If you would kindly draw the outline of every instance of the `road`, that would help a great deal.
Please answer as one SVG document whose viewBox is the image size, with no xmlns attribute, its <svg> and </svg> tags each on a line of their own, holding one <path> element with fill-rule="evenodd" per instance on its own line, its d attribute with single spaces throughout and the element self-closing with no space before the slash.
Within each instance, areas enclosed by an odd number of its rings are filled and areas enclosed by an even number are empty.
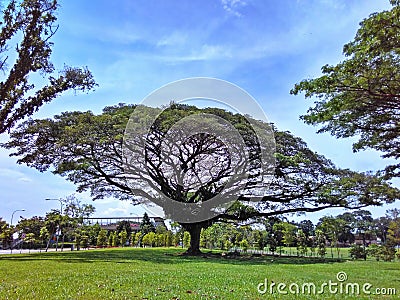
<svg viewBox="0 0 400 300">
<path fill-rule="evenodd" d="M 22 249 L 22 250 L 17 249 L 13 249 L 12 254 L 28 254 L 30 250 L 26 249 Z M 45 252 L 45 250 L 43 249 L 41 250 L 37 249 L 32 249 L 31 248 L 30 253 Z M 0 250 L 0 255 L 5 254 L 11 254 L 11 250 Z M 54 248 L 50 248 L 49 247 L 48 252 L 54 252 L 57 250 Z M 69 248 L 64 248 L 63 251 L 71 251 L 71 248 L 67 247 Z M 86 249 L 81 248 L 80 251 L 84 250 L 88 250 Z M 61 252 L 60 248 L 59 250 L 58 248 L 58 252 Z M 76 251 L 75 249 L 74 251 Z"/>
</svg>

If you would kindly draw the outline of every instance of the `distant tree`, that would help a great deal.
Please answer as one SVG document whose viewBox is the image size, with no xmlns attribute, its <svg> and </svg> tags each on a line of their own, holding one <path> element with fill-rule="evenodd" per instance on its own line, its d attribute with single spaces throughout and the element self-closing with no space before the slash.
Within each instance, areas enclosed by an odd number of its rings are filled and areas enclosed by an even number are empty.
<svg viewBox="0 0 400 300">
<path fill-rule="evenodd" d="M 83 219 L 91 216 L 96 211 L 95 207 L 91 204 L 82 203 L 81 199 L 80 201 L 74 194 L 69 196 L 68 196 L 64 199 L 61 200 L 65 206 L 63 213 L 71 218 L 76 220 L 78 224 L 82 224 L 83 223 Z"/>
<path fill-rule="evenodd" d="M 95 212 L 95 208 L 93 205 L 89 204 L 82 203 L 75 195 L 71 195 L 61 200 L 64 205 L 63 215 L 60 214 L 57 226 L 61 237 L 61 250 L 63 249 L 66 236 L 73 237 L 77 228 L 81 227 L 80 231 L 85 233 L 88 238 L 87 244 L 96 245 L 96 241 L 98 233 L 100 229 L 99 225 L 90 226 L 84 225 L 84 218 L 87 218 Z"/>
<path fill-rule="evenodd" d="M 76 248 L 77 251 L 79 251 L 82 244 L 81 241 L 82 243 L 82 237 L 83 233 L 80 228 L 79 228 L 74 231 L 74 241 Z M 47 249 L 46 250 L 47 252 Z"/>
<path fill-rule="evenodd" d="M 326 253 L 326 238 L 324 234 L 321 230 L 317 229 L 315 232 L 315 240 L 317 248 L 317 252 L 320 257 L 325 257 Z"/>
<path fill-rule="evenodd" d="M 202 228 L 201 230 L 200 237 L 200 247 L 205 248 L 207 247 L 208 237 L 208 231 L 206 229 Z"/>
<path fill-rule="evenodd" d="M 118 246 L 119 243 L 117 234 L 114 230 L 111 235 L 112 246 L 114 247 Z"/>
<path fill-rule="evenodd" d="M 373 220 L 373 228 L 374 232 L 378 238 L 380 238 L 383 244 L 385 244 L 387 239 L 387 235 L 389 227 L 389 225 L 391 221 L 391 219 L 386 216 L 383 216 Z"/>
<path fill-rule="evenodd" d="M 350 212 L 345 212 L 345 213 L 338 215 L 337 218 L 343 221 L 342 228 L 341 232 L 340 232 L 338 237 L 338 241 L 342 243 L 346 243 L 350 244 L 354 243 L 355 239 L 354 233 L 355 231 L 354 225 L 355 219 L 354 215 Z"/>
<path fill-rule="evenodd" d="M 97 223 L 96 223 L 92 225 L 84 225 L 88 228 L 89 244 L 89 245 L 93 245 L 93 246 L 97 245 L 97 239 L 101 230 L 102 230 L 100 225 Z"/>
<path fill-rule="evenodd" d="M 142 220 L 140 224 L 140 230 L 144 235 L 150 232 L 155 232 L 155 227 L 153 223 L 151 221 L 147 213 L 145 212 L 143 216 Z"/>
<path fill-rule="evenodd" d="M 128 234 L 126 230 L 125 230 L 123 231 L 122 231 L 118 234 L 120 239 L 120 243 L 122 246 L 123 247 L 125 246 L 128 239 Z"/>
<path fill-rule="evenodd" d="M 51 101 L 63 92 L 68 90 L 83 91 L 91 90 L 96 84 L 90 71 L 86 68 L 81 69 L 67 66 L 58 71 L 59 75 L 54 74 L 56 70 L 50 60 L 53 44 L 51 40 L 59 27 L 56 23 L 56 12 L 58 5 L 56 0 L 25 0 L 21 1 L 11 0 L 2 14 L 2 20 L 0 24 L 0 70 L 5 77 L 0 83 L 0 134 L 12 129 L 17 122 L 33 114 L 44 104 Z M 46 83 L 41 87 L 31 79 L 33 74 L 40 74 Z M 12 62 L 13 57 L 17 57 Z"/>
<path fill-rule="evenodd" d="M 17 223 L 16 228 L 20 233 L 21 234 L 25 234 L 25 237 L 27 234 L 33 234 L 32 242 L 32 244 L 30 240 L 30 243 L 32 247 L 34 241 L 35 242 L 40 241 L 40 234 L 41 228 L 45 225 L 45 221 L 43 217 L 35 216 L 34 217 L 27 219 L 24 218 L 19 220 L 18 225 Z M 32 237 L 31 235 L 29 236 Z"/>
<path fill-rule="evenodd" d="M 330 243 L 331 249 L 331 254 L 333 259 L 333 247 L 336 246 L 336 250 L 339 258 L 340 252 L 340 248 L 338 243 L 339 239 L 340 233 L 344 231 L 345 221 L 339 218 L 330 216 L 326 216 L 321 218 L 318 225 L 317 226 L 324 234 L 328 239 Z"/>
<path fill-rule="evenodd" d="M 302 229 L 298 229 L 296 236 L 297 242 L 297 251 L 303 256 L 307 254 L 308 247 L 307 246 L 307 237 L 305 233 L 304 233 Z"/>
<path fill-rule="evenodd" d="M 278 242 L 275 237 L 274 234 L 270 234 L 268 237 L 268 239 L 269 251 L 273 253 L 274 254 L 276 252 L 278 244 Z"/>
<path fill-rule="evenodd" d="M 396 248 L 393 247 L 388 244 L 384 244 L 382 248 L 382 256 L 384 261 L 391 261 L 395 258 Z"/>
<path fill-rule="evenodd" d="M 150 231 L 150 232 L 144 235 L 142 239 L 142 243 L 146 246 L 154 247 L 156 240 L 156 234 L 154 232 Z"/>
<path fill-rule="evenodd" d="M 46 213 L 45 220 L 44 224 L 47 229 L 48 235 L 48 239 L 45 251 L 47 252 L 49 247 L 50 247 L 50 243 L 54 236 L 55 238 L 60 232 L 60 227 L 62 223 L 62 216 L 58 210 L 53 210 L 50 212 Z M 58 247 L 58 243 L 57 242 L 56 247 Z"/>
<path fill-rule="evenodd" d="M 373 220 L 371 212 L 366 210 L 359 210 L 357 211 L 351 212 L 354 217 L 353 228 L 356 229 L 357 234 L 362 237 L 363 245 L 364 249 L 366 249 L 367 243 L 367 239 L 369 239 L 370 240 L 373 233 Z M 363 257 L 366 258 L 366 255 Z"/>
<path fill-rule="evenodd" d="M 297 224 L 297 227 L 302 230 L 302 231 L 305 235 L 307 240 L 308 241 L 310 236 L 314 236 L 315 232 L 314 231 L 314 227 L 315 227 L 311 220 L 303 220 Z M 308 242 L 306 243 L 309 244 Z"/>
<path fill-rule="evenodd" d="M 133 240 L 134 246 L 139 247 L 141 246 L 142 239 L 143 235 L 142 232 L 137 232 L 134 236 L 134 242 Z"/>
<path fill-rule="evenodd" d="M 108 246 L 107 245 L 107 230 L 102 229 L 99 233 L 97 239 L 97 246 L 102 247 Z"/>
<path fill-rule="evenodd" d="M 399 246 L 400 244 L 400 218 L 398 218 L 393 220 L 389 223 L 389 224 L 387 236 L 387 244 L 393 247 Z"/>
<path fill-rule="evenodd" d="M 173 244 L 173 236 L 172 232 L 168 230 L 165 234 L 166 235 L 165 242 L 165 246 L 167 247 L 171 247 Z"/>
<path fill-rule="evenodd" d="M 258 249 L 261 250 L 262 250 L 266 247 L 268 239 L 268 234 L 267 232 L 263 230 L 264 231 L 258 231 L 257 237 L 255 241 L 256 241 Z"/>
<path fill-rule="evenodd" d="M 282 230 L 283 236 L 283 241 L 289 249 L 291 255 L 291 248 L 294 244 L 296 240 L 296 234 L 297 228 L 296 226 L 292 224 L 287 222 L 283 222 L 282 224 L 283 228 L 283 232 Z"/>
<path fill-rule="evenodd" d="M 23 241 L 27 243 L 29 246 L 29 252 L 30 254 L 30 250 L 33 248 L 33 244 L 37 241 L 37 239 L 34 233 L 27 233 L 23 239 Z"/>
<path fill-rule="evenodd" d="M 355 244 L 349 249 L 349 253 L 352 258 L 355 259 L 366 259 L 366 248 L 361 245 L 357 244 Z"/>
<path fill-rule="evenodd" d="M 172 239 L 174 247 L 175 246 L 181 245 L 180 244 L 183 238 L 183 232 L 175 232 L 177 233 L 173 234 L 173 239 Z"/>
<path fill-rule="evenodd" d="M 83 249 L 84 248 L 88 249 L 89 247 L 89 235 L 88 237 L 87 232 L 84 231 L 80 237 L 80 245 Z"/>
<path fill-rule="evenodd" d="M 249 247 L 249 244 L 247 240 L 246 239 L 242 239 L 244 240 L 241 240 L 240 245 L 240 247 L 244 253 L 246 253 Z"/>
<path fill-rule="evenodd" d="M 0 238 L 2 242 L 3 248 L 5 248 L 12 244 L 12 236 L 14 233 L 14 228 L 9 225 L 4 219 L 3 221 L 1 217 L 0 220 Z"/>
<path fill-rule="evenodd" d="M 367 255 L 373 257 L 378 261 L 382 258 L 382 247 L 381 245 L 373 244 L 367 248 Z"/>
<path fill-rule="evenodd" d="M 191 239 L 189 232 L 185 231 L 183 237 L 183 246 L 185 247 L 189 247 L 190 243 L 190 237 Z"/>
<path fill-rule="evenodd" d="M 382 259 L 382 260 L 387 261 L 391 261 L 395 258 L 395 254 L 396 250 L 394 247 L 388 245 L 388 244 L 383 245 L 379 245 L 373 244 L 368 246 L 367 251 L 367 255 L 374 257 L 378 261 Z M 360 251 L 362 254 L 362 249 Z"/>
<path fill-rule="evenodd" d="M 127 220 L 122 220 L 117 223 L 117 227 L 116 230 L 118 234 L 123 231 L 126 231 L 127 233 L 127 235 L 128 239 L 131 235 L 132 231 L 131 224 L 131 222 Z"/>
<path fill-rule="evenodd" d="M 228 251 L 233 247 L 233 243 L 229 240 L 225 240 L 224 247 L 224 249 Z"/>
<path fill-rule="evenodd" d="M 282 247 L 284 244 L 284 227 L 283 223 L 285 222 L 275 222 L 273 226 L 273 234 L 272 232 L 273 237 L 273 241 L 276 241 L 276 244 L 279 248 L 280 253 L 281 255 Z"/>
<path fill-rule="evenodd" d="M 108 233 L 108 246 L 112 247 L 113 245 L 114 240 L 113 236 L 114 234 L 112 231 Z"/>
<path fill-rule="evenodd" d="M 328 132 L 339 138 L 358 137 L 358 141 L 353 144 L 353 151 L 371 148 L 384 153 L 383 158 L 392 158 L 397 162 L 400 157 L 400 116 L 398 112 L 400 108 L 400 45 L 399 41 L 400 29 L 400 5 L 398 0 L 390 0 L 394 8 L 390 10 L 372 14 L 361 22 L 354 40 L 344 45 L 343 50 L 346 59 L 335 66 L 326 65 L 322 67 L 322 77 L 304 80 L 297 84 L 291 92 L 293 95 L 303 91 L 307 98 L 314 97 L 315 104 L 302 119 L 308 124 L 317 125 L 324 125 L 317 132 Z M 400 162 L 386 167 L 386 174 L 387 178 L 400 176 Z"/>
</svg>

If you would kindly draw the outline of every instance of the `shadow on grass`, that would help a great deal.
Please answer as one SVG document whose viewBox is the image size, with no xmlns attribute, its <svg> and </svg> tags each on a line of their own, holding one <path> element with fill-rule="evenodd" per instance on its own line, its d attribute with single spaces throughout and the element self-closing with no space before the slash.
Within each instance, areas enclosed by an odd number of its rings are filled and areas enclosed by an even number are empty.
<svg viewBox="0 0 400 300">
<path fill-rule="evenodd" d="M 209 251 L 200 256 L 195 257 L 191 256 L 182 255 L 183 249 L 171 248 L 118 248 L 116 249 L 102 249 L 78 251 L 38 253 L 10 255 L 0 255 L 0 261 L 10 260 L 8 261 L 19 262 L 41 260 L 71 263 L 87 263 L 104 262 L 125 263 L 144 262 L 164 264 L 211 263 L 239 265 L 258 265 L 281 264 L 311 264 L 330 263 L 345 262 L 342 260 L 325 258 L 297 257 L 261 256 L 252 256 L 244 255 L 232 257 L 221 256 L 221 253 L 214 253 Z"/>
</svg>

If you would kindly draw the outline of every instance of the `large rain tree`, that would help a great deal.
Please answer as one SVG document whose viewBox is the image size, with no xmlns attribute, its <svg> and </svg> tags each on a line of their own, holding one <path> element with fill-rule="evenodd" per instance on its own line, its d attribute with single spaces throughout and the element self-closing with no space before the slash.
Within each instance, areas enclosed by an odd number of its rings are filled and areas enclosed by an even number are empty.
<svg viewBox="0 0 400 300">
<path fill-rule="evenodd" d="M 334 136 L 339 138 L 358 137 L 358 141 L 353 144 L 353 151 L 370 148 L 383 152 L 383 157 L 398 160 L 400 156 L 400 18 L 400 1 L 391 0 L 392 10 L 372 14 L 362 21 L 354 39 L 343 47 L 343 52 L 346 58 L 336 65 L 326 65 L 322 67 L 322 76 L 317 78 L 304 80 L 295 85 L 291 93 L 296 94 L 304 92 L 306 98 L 313 98 L 316 104 L 309 109 L 307 114 L 301 117 L 307 124 L 322 125 L 318 132 L 329 132 Z M 400 163 L 396 163 L 388 165 L 385 170 L 388 178 L 400 176 Z"/>
<path fill-rule="evenodd" d="M 44 104 L 51 101 L 65 91 L 70 90 L 88 91 L 96 85 L 91 72 L 86 68 L 78 68 L 65 65 L 62 70 L 56 70 L 50 59 L 53 44 L 51 39 L 57 31 L 58 27 L 56 23 L 56 12 L 58 5 L 56 0 L 29 0 L 17 1 L 10 1 L 2 14 L 2 19 L 0 23 L 0 69 L 1 73 L 0 90 L 0 134 L 10 130 L 17 122 L 34 113 Z M 43 78 L 35 80 L 34 74 Z"/>
<path fill-rule="evenodd" d="M 360 173 L 336 168 L 331 161 L 310 150 L 300 138 L 273 128 L 276 146 L 275 154 L 276 163 L 272 173 L 268 174 L 268 185 L 264 185 L 263 193 L 256 202 L 251 201 L 252 192 L 265 183 L 259 168 L 257 151 L 260 147 L 249 124 L 243 116 L 214 108 L 199 109 L 193 106 L 178 105 L 174 104 L 164 111 L 142 139 L 142 148 L 129 148 L 140 152 L 143 160 L 135 160 L 135 153 L 129 156 L 133 161 L 128 162 L 123 152 L 125 127 L 136 106 L 121 105 L 105 108 L 101 114 L 95 115 L 91 112 L 65 112 L 51 119 L 29 120 L 18 126 L 11 134 L 11 140 L 2 146 L 14 150 L 13 155 L 20 157 L 18 162 L 43 171 L 50 170 L 54 173 L 65 177 L 77 185 L 77 191 L 90 191 L 94 200 L 109 196 L 137 204 L 150 200 L 162 206 L 167 216 L 179 219 L 179 223 L 191 234 L 191 243 L 187 254 L 199 254 L 200 230 L 220 220 L 227 222 L 257 222 L 262 218 L 292 213 L 313 212 L 334 207 L 353 209 L 395 201 L 400 193 L 382 178 L 368 173 Z M 227 121 L 242 134 L 247 152 L 253 155 L 244 163 L 228 150 L 220 137 L 196 132 L 177 143 L 170 139 L 161 145 L 163 138 L 177 128 L 172 125 L 186 117 L 197 114 L 215 115 Z M 237 200 L 219 208 L 218 212 L 209 218 L 196 222 L 185 221 L 179 214 L 185 212 L 173 210 L 170 205 L 163 206 L 163 197 L 157 199 L 153 198 L 162 194 L 179 203 L 199 205 L 200 209 L 224 189 L 227 181 L 237 170 L 239 165 L 249 176 L 232 183 L 229 188 L 237 194 Z M 160 113 L 161 109 L 142 107 L 147 113 L 133 121 L 138 124 L 148 121 L 150 115 Z M 260 128 L 267 124 L 258 123 Z"/>
</svg>

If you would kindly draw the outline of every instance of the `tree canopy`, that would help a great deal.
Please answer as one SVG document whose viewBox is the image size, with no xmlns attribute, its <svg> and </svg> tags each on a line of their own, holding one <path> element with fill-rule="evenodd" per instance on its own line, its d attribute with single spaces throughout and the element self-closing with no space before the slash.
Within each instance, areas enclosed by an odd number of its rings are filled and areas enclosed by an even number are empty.
<svg viewBox="0 0 400 300">
<path fill-rule="evenodd" d="M 11 134 L 11 140 L 1 146 L 14 150 L 13 155 L 19 157 L 18 162 L 37 169 L 42 172 L 50 169 L 54 173 L 65 177 L 77 185 L 77 191 L 89 190 L 94 200 L 109 196 L 124 200 L 130 200 L 134 204 L 142 203 L 143 199 L 153 200 L 154 195 L 146 193 L 148 186 L 143 185 L 133 186 L 126 179 L 130 177 L 162 190 L 177 202 L 193 203 L 206 202 L 218 193 L 223 186 L 225 177 L 232 176 L 229 166 L 223 169 L 213 169 L 208 179 L 204 180 L 207 168 L 211 166 L 207 160 L 215 154 L 220 167 L 220 160 L 229 163 L 230 158 L 219 141 L 207 135 L 200 136 L 196 135 L 197 139 L 187 139 L 187 143 L 182 145 L 194 158 L 189 165 L 188 160 L 181 161 L 181 173 L 187 172 L 188 183 L 178 180 L 164 167 L 155 143 L 162 135 L 156 135 L 163 127 L 167 131 L 176 120 L 192 114 L 211 113 L 227 120 L 234 126 L 243 127 L 241 133 L 250 135 L 245 139 L 249 145 L 248 149 L 257 149 L 257 145 L 242 116 L 219 109 L 211 108 L 200 109 L 194 106 L 172 105 L 156 126 L 142 152 L 147 151 L 146 165 L 131 165 L 133 172 L 127 172 L 122 151 L 124 131 L 135 106 L 121 104 L 116 106 L 106 107 L 102 114 L 96 115 L 91 112 L 66 112 L 51 119 L 29 120 L 21 124 Z M 257 154 L 247 165 L 250 175 L 245 186 L 242 182 L 238 185 L 242 191 L 236 202 L 206 221 L 194 223 L 180 221 L 181 225 L 191 233 L 191 247 L 194 252 L 198 251 L 200 230 L 219 220 L 236 222 L 241 221 L 254 222 L 263 217 L 271 217 L 287 213 L 313 212 L 332 207 L 341 207 L 356 209 L 371 205 L 379 205 L 386 202 L 392 202 L 399 198 L 400 193 L 381 177 L 366 173 L 360 173 L 336 168 L 331 161 L 309 149 L 305 142 L 289 133 L 273 128 L 276 142 L 276 163 L 272 177 L 262 197 L 256 202 L 251 202 L 249 196 L 252 188 L 263 182 L 257 179 Z M 149 168 L 150 178 L 141 178 L 144 168 Z M 181 159 L 192 157 L 177 153 L 172 153 Z M 145 122 L 148 118 L 144 115 L 135 122 Z M 196 162 L 207 162 L 204 169 Z M 153 108 L 146 108 L 150 112 L 160 110 Z M 191 181 L 195 177 L 201 177 L 199 181 Z M 168 215 L 168 207 L 163 207 Z"/>
<path fill-rule="evenodd" d="M 318 132 L 328 132 L 339 138 L 358 137 L 358 141 L 352 145 L 354 151 L 370 148 L 383 152 L 383 158 L 400 159 L 400 117 L 399 113 L 400 103 L 400 8 L 398 1 L 390 1 L 393 6 L 391 10 L 372 14 L 361 22 L 354 40 L 344 45 L 343 50 L 346 59 L 334 66 L 326 65 L 322 67 L 322 76 L 317 78 L 304 80 L 294 86 L 291 93 L 296 95 L 301 92 L 305 92 L 305 97 L 314 99 L 315 105 L 308 110 L 307 114 L 301 117 L 307 124 L 322 125 Z M 400 176 L 400 164 L 396 163 L 386 167 L 386 174 L 388 178 Z"/>
<path fill-rule="evenodd" d="M 33 114 L 44 104 L 51 101 L 63 92 L 69 90 L 87 91 L 93 88 L 96 84 L 90 71 L 86 68 L 78 68 L 65 65 L 62 70 L 56 70 L 50 59 L 53 44 L 51 40 L 58 28 L 56 24 L 56 12 L 58 5 L 56 0 L 28 0 L 20 1 L 12 0 L 2 14 L 2 20 L 0 24 L 0 70 L 4 76 L 0 84 L 0 134 L 12 129 L 17 122 Z M 43 76 L 41 87 L 31 78 L 34 73 Z"/>
</svg>

